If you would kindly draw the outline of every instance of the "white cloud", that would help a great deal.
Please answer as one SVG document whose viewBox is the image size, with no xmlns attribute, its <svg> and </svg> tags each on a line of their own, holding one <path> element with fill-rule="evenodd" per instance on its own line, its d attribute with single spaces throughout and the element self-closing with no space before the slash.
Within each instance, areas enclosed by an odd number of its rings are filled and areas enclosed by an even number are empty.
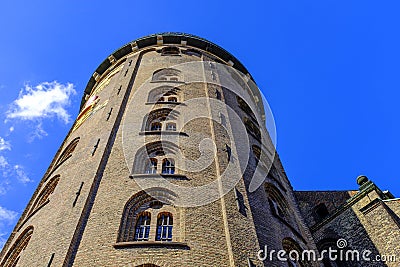
<svg viewBox="0 0 400 267">
<path fill-rule="evenodd" d="M 4 140 L 1 136 L 0 138 L 0 151 L 5 150 L 11 150 L 11 146 L 9 142 Z"/>
<path fill-rule="evenodd" d="M 7 112 L 7 119 L 38 120 L 46 118 L 56 117 L 66 123 L 70 122 L 70 116 L 65 108 L 70 104 L 70 96 L 76 94 L 73 83 L 61 84 L 56 81 L 52 82 L 43 82 L 35 86 L 32 86 L 28 84 L 20 92 L 19 96 L 12 104 L 10 108 Z"/>
<path fill-rule="evenodd" d="M 23 167 L 19 165 L 15 165 L 14 168 L 14 172 L 15 170 L 16 177 L 18 181 L 24 184 L 31 182 L 33 181 L 27 176 L 27 174 L 25 172 Z"/>
<path fill-rule="evenodd" d="M 17 213 L 17 212 L 9 210 L 5 208 L 0 206 L 0 224 L 6 222 L 11 222 L 16 219 Z"/>
<path fill-rule="evenodd" d="M 2 183 L 0 183 L 0 196 L 3 195 L 5 195 L 7 193 L 7 189 L 6 185 L 5 185 Z"/>
<path fill-rule="evenodd" d="M 8 162 L 5 157 L 0 155 L 0 168 L 3 169 L 7 167 L 9 165 Z"/>
<path fill-rule="evenodd" d="M 3 247 L 9 234 L 7 231 L 6 226 L 9 226 L 14 223 L 17 217 L 18 213 L 14 211 L 6 209 L 6 208 L 0 206 L 0 249 Z"/>
<path fill-rule="evenodd" d="M 0 195 L 4 195 L 6 192 L 6 186 L 10 182 L 6 179 L 10 177 L 14 177 L 18 180 L 17 181 L 23 184 L 26 184 L 33 181 L 28 177 L 28 176 L 25 171 L 23 166 L 17 164 L 17 165 L 12 166 L 4 156 L 0 155 L 0 171 L 2 171 L 3 179 L 0 183 Z"/>
<path fill-rule="evenodd" d="M 42 124 L 40 121 L 38 125 L 37 124 L 34 131 L 32 132 L 31 133 L 28 140 L 29 143 L 33 142 L 36 138 L 38 139 L 42 139 L 43 137 L 48 135 L 48 133 L 43 129 Z"/>
<path fill-rule="evenodd" d="M 1 233 L 0 231 L 0 248 L 1 250 L 4 246 L 6 242 L 6 237 L 9 235 L 6 233 Z"/>
</svg>

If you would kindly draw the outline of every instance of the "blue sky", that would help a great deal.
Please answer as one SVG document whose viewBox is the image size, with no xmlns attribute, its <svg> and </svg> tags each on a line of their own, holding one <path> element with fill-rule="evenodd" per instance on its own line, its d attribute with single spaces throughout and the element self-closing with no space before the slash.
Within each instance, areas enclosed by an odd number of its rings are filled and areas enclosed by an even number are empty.
<svg viewBox="0 0 400 267">
<path fill-rule="evenodd" d="M 277 126 L 277 148 L 289 177 L 296 190 L 324 190 L 357 189 L 355 178 L 364 173 L 380 187 L 400 196 L 400 176 L 397 171 L 400 146 L 399 104 L 400 72 L 399 2 L 395 0 L 382 1 L 358 0 L 338 0 L 312 1 L 308 0 L 256 1 L 117 1 L 45 1 L 2 0 L 0 6 L 0 248 L 12 229 L 77 115 L 82 92 L 89 78 L 100 63 L 112 52 L 129 41 L 152 33 L 170 31 L 191 33 L 207 39 L 223 47 L 237 57 L 252 74 L 271 106 Z"/>
</svg>

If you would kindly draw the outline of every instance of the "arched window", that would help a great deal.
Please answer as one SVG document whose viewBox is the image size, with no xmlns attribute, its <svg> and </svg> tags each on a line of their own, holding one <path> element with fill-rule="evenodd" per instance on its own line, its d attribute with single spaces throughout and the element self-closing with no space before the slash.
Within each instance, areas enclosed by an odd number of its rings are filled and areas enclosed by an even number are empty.
<svg viewBox="0 0 400 267">
<path fill-rule="evenodd" d="M 176 224 L 179 225 L 179 216 L 176 209 L 171 205 L 166 203 L 173 203 L 176 199 L 177 195 L 171 191 L 160 188 L 149 188 L 145 190 L 147 192 L 141 191 L 132 196 L 125 205 L 121 220 L 117 243 L 121 242 L 144 241 L 169 241 L 176 240 L 177 237 L 172 236 L 173 215 L 177 218 Z"/>
<path fill-rule="evenodd" d="M 5 267 L 16 267 L 18 262 L 20 258 L 21 252 L 27 247 L 30 240 L 33 234 L 33 230 L 34 230 L 33 226 L 29 226 L 22 232 L 13 245 L 8 251 L 6 255 L 0 265 L 0 266 Z"/>
<path fill-rule="evenodd" d="M 179 159 L 176 163 L 174 156 L 179 153 L 179 149 L 176 144 L 166 141 L 158 141 L 156 142 L 149 143 L 139 149 L 135 156 L 135 159 L 133 165 L 133 171 L 132 175 L 151 174 L 157 173 L 170 174 L 176 174 L 176 166 L 179 166 Z"/>
<path fill-rule="evenodd" d="M 255 116 L 252 110 L 248 104 L 247 104 L 245 100 L 238 96 L 237 97 L 237 101 L 240 108 L 248 115 L 253 118 L 255 118 Z"/>
<path fill-rule="evenodd" d="M 170 86 L 161 86 L 156 88 L 155 88 L 150 91 L 148 97 L 148 102 L 150 103 L 159 102 L 163 102 L 176 103 L 183 98 L 182 97 L 181 89 L 176 87 Z"/>
<path fill-rule="evenodd" d="M 176 69 L 169 68 L 165 68 L 165 69 L 158 70 L 153 73 L 153 76 L 152 81 L 180 81 L 181 79 L 181 71 L 180 71 Z"/>
<path fill-rule="evenodd" d="M 144 119 L 144 130 L 147 131 L 159 131 L 164 130 L 164 127 L 166 127 L 165 123 L 177 121 L 179 113 L 169 108 L 159 108 L 161 109 L 156 109 L 151 111 Z"/>
<path fill-rule="evenodd" d="M 167 131 L 176 131 L 176 123 L 169 122 L 171 123 L 167 123 L 166 128 Z"/>
<path fill-rule="evenodd" d="M 168 97 L 168 102 L 177 102 L 177 98 L 175 97 Z"/>
<path fill-rule="evenodd" d="M 175 165 L 173 159 L 164 159 L 162 165 L 162 174 L 174 174 L 175 172 Z"/>
<path fill-rule="evenodd" d="M 156 158 L 151 158 L 149 161 L 147 166 L 146 169 L 145 173 L 149 174 L 153 174 L 157 173 L 157 166 L 158 162 Z"/>
<path fill-rule="evenodd" d="M 258 141 L 261 141 L 261 133 L 259 127 L 249 119 L 248 118 L 244 118 L 244 123 L 246 128 L 248 132 L 254 136 Z"/>
<path fill-rule="evenodd" d="M 270 207 L 270 208 L 273 214 L 278 216 L 282 218 L 286 217 L 285 216 L 285 215 L 282 209 L 278 203 L 274 198 L 270 198 L 268 199 Z"/>
<path fill-rule="evenodd" d="M 150 229 L 151 215 L 149 212 L 144 212 L 138 215 L 135 227 L 135 235 L 134 240 L 137 241 L 147 241 L 149 238 Z"/>
<path fill-rule="evenodd" d="M 290 212 L 287 204 L 285 198 L 279 190 L 279 189 L 274 186 L 273 184 L 269 183 L 268 182 L 265 186 L 266 194 L 267 192 L 268 203 L 272 214 L 285 220 L 287 216 Z"/>
<path fill-rule="evenodd" d="M 53 193 L 55 189 L 58 184 L 60 177 L 59 175 L 58 175 L 54 177 L 50 179 L 50 180 L 45 186 L 39 194 L 33 204 L 27 215 L 27 218 L 32 215 L 39 209 L 43 206 L 48 203 L 49 199 L 49 196 Z"/>
<path fill-rule="evenodd" d="M 157 121 L 156 122 L 152 122 L 151 125 L 151 129 L 149 130 L 154 131 L 161 131 L 162 127 L 162 126 L 161 122 Z"/>
<path fill-rule="evenodd" d="M 53 167 L 51 172 L 52 172 L 56 169 L 63 163 L 72 156 L 72 154 L 74 151 L 78 143 L 80 138 L 78 137 L 74 139 L 73 139 L 70 144 L 66 147 L 57 160 Z"/>
<path fill-rule="evenodd" d="M 172 237 L 173 219 L 172 214 L 168 213 L 160 213 L 158 216 L 157 222 L 157 226 L 156 241 L 172 241 Z"/>
</svg>

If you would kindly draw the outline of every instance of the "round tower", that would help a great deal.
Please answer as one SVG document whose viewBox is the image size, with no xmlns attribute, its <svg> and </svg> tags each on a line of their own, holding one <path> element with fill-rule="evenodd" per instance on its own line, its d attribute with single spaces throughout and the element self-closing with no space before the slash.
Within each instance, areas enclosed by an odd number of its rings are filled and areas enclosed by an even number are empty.
<svg viewBox="0 0 400 267">
<path fill-rule="evenodd" d="M 0 266 L 192 266 L 305 266 L 315 266 L 309 261 L 279 261 L 275 258 L 265 258 L 265 248 L 272 250 L 300 251 L 315 248 L 310 234 L 301 217 L 289 182 L 274 148 L 273 120 L 267 105 L 249 73 L 237 59 L 220 47 L 202 38 L 182 33 L 161 33 L 140 38 L 118 49 L 104 60 L 91 77 L 83 94 L 80 112 L 6 244 L 0 256 Z"/>
</svg>

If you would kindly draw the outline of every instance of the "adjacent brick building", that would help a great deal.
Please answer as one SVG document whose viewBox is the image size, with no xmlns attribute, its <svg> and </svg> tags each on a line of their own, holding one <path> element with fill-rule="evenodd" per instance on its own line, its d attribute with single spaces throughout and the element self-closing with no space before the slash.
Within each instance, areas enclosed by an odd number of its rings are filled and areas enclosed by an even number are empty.
<svg viewBox="0 0 400 267">
<path fill-rule="evenodd" d="M 80 113 L 0 254 L 0 266 L 143 266 L 323 266 L 386 266 L 383 262 L 346 261 L 297 259 L 280 260 L 276 255 L 263 259 L 265 249 L 301 254 L 305 251 L 319 251 L 338 245 L 337 241 L 345 238 L 348 243 L 343 249 L 370 249 L 374 255 L 399 255 L 399 222 L 400 203 L 388 192 L 383 192 L 365 177 L 359 178 L 360 190 L 347 192 L 295 192 L 290 184 L 265 125 L 269 122 L 260 93 L 251 76 L 238 60 L 219 46 L 196 36 L 179 33 L 164 33 L 144 37 L 121 47 L 100 64 L 89 81 L 83 95 Z M 395 262 L 386 262 L 387 266 L 397 266 Z"/>
</svg>

